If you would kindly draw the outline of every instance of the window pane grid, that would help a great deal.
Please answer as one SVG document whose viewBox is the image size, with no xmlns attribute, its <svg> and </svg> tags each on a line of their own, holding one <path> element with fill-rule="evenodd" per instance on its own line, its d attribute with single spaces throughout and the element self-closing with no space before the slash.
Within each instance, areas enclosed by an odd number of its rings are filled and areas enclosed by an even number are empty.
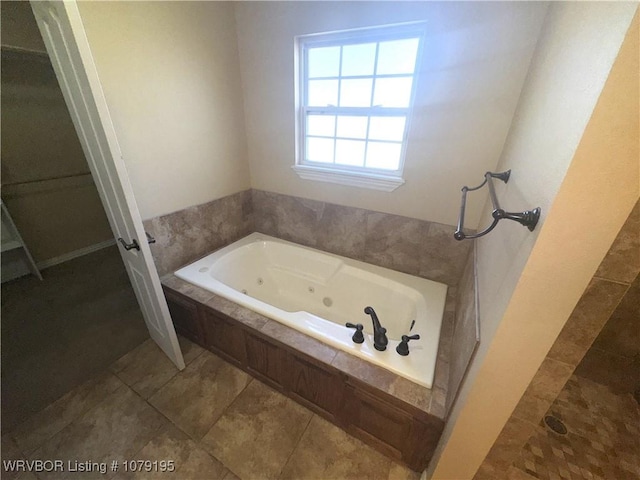
<svg viewBox="0 0 640 480">
<path fill-rule="evenodd" d="M 374 38 L 367 36 L 359 38 L 312 41 L 301 44 L 304 62 L 302 72 L 302 99 L 301 112 L 302 116 L 303 162 L 346 171 L 389 173 L 401 172 L 410 111 L 415 83 L 417 56 L 421 34 L 408 34 L 403 35 L 391 35 Z M 309 66 L 311 59 L 329 63 Z"/>
<path fill-rule="evenodd" d="M 402 142 L 398 141 L 386 140 L 379 140 L 377 139 L 367 140 L 359 138 L 347 137 L 341 137 L 314 135 L 308 135 L 307 138 L 310 139 L 323 139 L 334 140 L 357 141 L 363 141 L 379 143 L 398 144 L 402 145 Z"/>
<path fill-rule="evenodd" d="M 314 125 L 315 133 L 309 131 L 309 124 L 311 119 L 318 115 L 314 112 L 307 112 L 307 119 L 306 144 L 322 150 L 311 155 L 308 147 L 305 153 L 305 161 L 325 165 L 338 165 L 342 168 L 354 168 L 363 170 L 372 169 L 387 171 L 397 171 L 400 167 L 400 160 L 403 144 L 406 134 L 406 115 L 383 116 L 377 113 L 366 115 L 349 115 L 344 113 L 318 116 L 329 121 L 326 125 L 318 124 Z M 340 122 L 349 118 L 363 120 L 365 124 L 365 133 L 352 133 L 352 136 L 338 133 Z M 401 121 L 402 128 L 395 124 L 395 139 L 383 138 L 393 134 L 393 120 Z M 363 152 L 359 155 L 347 157 L 345 152 L 354 152 L 359 149 Z M 378 122 L 377 131 L 373 133 L 372 124 L 376 118 Z M 390 120 L 391 124 L 384 124 Z M 345 128 L 343 123 L 343 132 Z"/>
</svg>

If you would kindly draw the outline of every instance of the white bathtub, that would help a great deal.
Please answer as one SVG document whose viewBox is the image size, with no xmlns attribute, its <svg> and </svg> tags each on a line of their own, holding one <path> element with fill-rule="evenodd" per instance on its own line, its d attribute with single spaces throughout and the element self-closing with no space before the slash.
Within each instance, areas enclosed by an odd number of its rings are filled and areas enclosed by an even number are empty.
<svg viewBox="0 0 640 480">
<path fill-rule="evenodd" d="M 174 273 L 177 277 L 215 293 L 309 335 L 323 342 L 385 368 L 428 388 L 432 387 L 447 286 L 443 284 L 309 248 L 262 234 L 254 233 Z M 382 352 L 373 349 L 372 318 L 363 312 L 366 306 L 373 306 L 383 327 L 387 328 L 388 348 Z M 409 341 L 410 355 L 401 357 L 395 350 L 404 334 L 419 334 L 421 339 Z M 357 344 L 352 341 L 353 329 L 344 326 L 346 322 L 361 323 L 365 326 L 365 343 Z"/>
</svg>

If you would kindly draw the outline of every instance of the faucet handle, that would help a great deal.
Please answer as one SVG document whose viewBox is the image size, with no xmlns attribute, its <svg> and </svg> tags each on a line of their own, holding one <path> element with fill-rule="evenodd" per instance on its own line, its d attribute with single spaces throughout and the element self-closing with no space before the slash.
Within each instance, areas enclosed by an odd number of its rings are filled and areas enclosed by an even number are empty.
<svg viewBox="0 0 640 480">
<path fill-rule="evenodd" d="M 408 343 L 411 340 L 416 340 L 420 339 L 420 335 L 419 334 L 415 334 L 410 336 L 404 335 L 403 336 L 402 334 L 401 341 L 396 348 L 397 353 L 403 356 L 407 356 L 409 354 L 409 350 Z"/>
<path fill-rule="evenodd" d="M 356 330 L 353 335 L 352 338 L 353 342 L 356 343 L 360 344 L 364 342 L 363 327 L 363 325 L 359 323 L 355 324 L 348 322 L 344 325 L 349 328 L 355 328 Z"/>
</svg>

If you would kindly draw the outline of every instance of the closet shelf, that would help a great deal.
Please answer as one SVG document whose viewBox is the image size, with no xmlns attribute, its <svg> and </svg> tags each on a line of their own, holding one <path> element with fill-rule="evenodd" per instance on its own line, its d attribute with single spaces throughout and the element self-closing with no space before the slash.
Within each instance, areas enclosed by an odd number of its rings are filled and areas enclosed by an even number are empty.
<svg viewBox="0 0 640 480">
<path fill-rule="evenodd" d="M 4 202 L 0 202 L 1 213 L 2 239 L 1 245 L 2 259 L 2 282 L 14 279 L 30 272 L 34 274 L 38 279 L 42 280 L 43 278 L 35 262 L 22 238 L 5 205 Z"/>
<path fill-rule="evenodd" d="M 19 241 L 15 240 L 11 240 L 7 241 L 3 241 L 1 245 L 0 252 L 4 252 L 16 249 L 22 247 L 22 245 Z"/>
</svg>

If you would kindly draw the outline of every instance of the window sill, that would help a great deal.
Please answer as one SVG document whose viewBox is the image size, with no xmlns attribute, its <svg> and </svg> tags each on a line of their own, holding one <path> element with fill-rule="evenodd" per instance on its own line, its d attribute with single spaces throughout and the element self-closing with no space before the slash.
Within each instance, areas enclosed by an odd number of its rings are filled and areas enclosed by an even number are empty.
<svg viewBox="0 0 640 480">
<path fill-rule="evenodd" d="M 310 180 L 320 181 L 362 188 L 366 188 L 389 192 L 393 191 L 405 183 L 404 179 L 400 177 L 388 175 L 334 170 L 334 169 L 303 165 L 295 165 L 291 168 L 297 173 L 300 178 Z"/>
</svg>

